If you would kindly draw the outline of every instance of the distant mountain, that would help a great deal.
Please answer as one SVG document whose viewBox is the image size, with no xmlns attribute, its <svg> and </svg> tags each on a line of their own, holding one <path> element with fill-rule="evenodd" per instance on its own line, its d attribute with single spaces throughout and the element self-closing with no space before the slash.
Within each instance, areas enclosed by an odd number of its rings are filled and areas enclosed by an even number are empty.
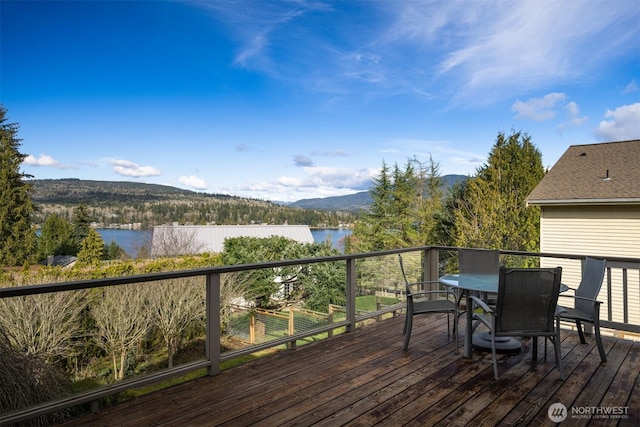
<svg viewBox="0 0 640 427">
<path fill-rule="evenodd" d="M 304 199 L 288 204 L 288 206 L 306 209 L 340 210 L 347 211 L 356 211 L 365 209 L 369 207 L 372 201 L 371 196 L 369 191 L 364 191 L 353 194 L 342 196 L 337 196 L 322 198 L 318 198 Z"/>
<path fill-rule="evenodd" d="M 372 200 L 370 191 L 364 191 L 350 195 L 319 198 L 304 199 L 288 204 L 289 206 L 307 209 L 352 211 L 366 210 L 371 204 Z M 445 190 L 448 191 L 454 184 L 467 178 L 465 175 L 444 175 L 442 177 Z"/>
</svg>

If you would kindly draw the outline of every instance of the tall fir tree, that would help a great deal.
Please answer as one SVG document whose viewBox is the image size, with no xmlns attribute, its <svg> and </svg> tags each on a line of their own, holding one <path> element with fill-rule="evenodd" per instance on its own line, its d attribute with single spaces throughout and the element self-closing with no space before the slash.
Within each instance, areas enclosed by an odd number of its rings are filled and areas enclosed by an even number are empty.
<svg viewBox="0 0 640 427">
<path fill-rule="evenodd" d="M 92 219 L 88 212 L 88 208 L 85 202 L 81 202 L 75 207 L 72 223 L 72 227 L 73 235 L 78 251 L 80 250 L 82 243 L 89 234 L 90 226 Z"/>
<path fill-rule="evenodd" d="M 439 166 L 431 159 L 427 167 L 414 157 L 409 159 L 403 169 L 396 164 L 391 170 L 383 161 L 380 175 L 373 179 L 374 186 L 371 190 L 372 202 L 369 212 L 365 213 L 356 224 L 348 250 L 353 252 L 358 251 L 375 251 L 403 247 L 417 246 L 429 244 L 435 235 L 434 231 L 437 224 L 436 220 L 443 205 L 443 197 L 442 180 L 439 175 Z"/>
<path fill-rule="evenodd" d="M 0 207 L 0 266 L 12 266 L 21 265 L 33 261 L 36 245 L 36 233 L 31 221 L 34 208 L 31 195 L 33 187 L 24 180 L 33 176 L 21 172 L 20 167 L 26 156 L 19 151 L 20 141 L 17 137 L 19 124 L 13 123 L 8 123 L 6 115 L 7 111 L 4 107 L 0 105 L 0 198 L 1 202 Z"/>
<path fill-rule="evenodd" d="M 485 165 L 477 170 L 477 174 L 468 180 L 458 194 L 458 198 L 452 205 L 453 228 L 453 244 L 457 246 L 490 248 L 511 250 L 534 251 L 539 250 L 539 208 L 526 206 L 525 199 L 540 181 L 545 173 L 542 163 L 541 154 L 527 134 L 513 131 L 510 135 L 499 133 Z"/>
</svg>

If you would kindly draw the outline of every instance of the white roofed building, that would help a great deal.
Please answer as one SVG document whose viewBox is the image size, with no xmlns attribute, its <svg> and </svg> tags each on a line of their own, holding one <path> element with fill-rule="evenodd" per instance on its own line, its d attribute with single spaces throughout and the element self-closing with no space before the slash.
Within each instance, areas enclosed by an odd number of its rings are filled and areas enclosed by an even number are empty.
<svg viewBox="0 0 640 427">
<path fill-rule="evenodd" d="M 206 226 L 184 225 L 165 225 L 153 227 L 152 256 L 172 256 L 207 252 L 216 253 L 222 252 L 224 248 L 225 238 L 244 237 L 269 238 L 275 236 L 282 236 L 303 243 L 315 243 L 309 225 L 212 225 Z"/>
</svg>

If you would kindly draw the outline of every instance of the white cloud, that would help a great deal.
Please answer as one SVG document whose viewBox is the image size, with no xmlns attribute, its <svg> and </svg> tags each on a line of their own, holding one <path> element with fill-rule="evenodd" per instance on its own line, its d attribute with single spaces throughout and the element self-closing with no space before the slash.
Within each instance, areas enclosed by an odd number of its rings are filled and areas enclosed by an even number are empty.
<svg viewBox="0 0 640 427">
<path fill-rule="evenodd" d="M 51 167 L 61 169 L 70 169 L 74 167 L 66 165 L 61 164 L 60 162 L 56 160 L 52 157 L 46 154 L 41 154 L 37 157 L 29 155 L 24 159 L 23 163 L 30 166 L 45 167 Z"/>
<path fill-rule="evenodd" d="M 626 94 L 633 93 L 638 91 L 638 85 L 635 79 L 633 79 L 625 88 L 623 91 L 623 94 Z"/>
<path fill-rule="evenodd" d="M 354 169 L 334 167 L 308 167 L 303 169 L 308 176 L 308 182 L 313 186 L 326 186 L 336 188 L 343 188 L 363 190 L 367 188 L 374 173 L 371 169 Z"/>
<path fill-rule="evenodd" d="M 261 199 L 292 202 L 300 199 L 346 195 L 370 189 L 371 183 L 371 177 L 376 175 L 378 171 L 374 169 L 355 169 L 331 167 L 305 167 L 300 169 L 304 172 L 304 176 L 282 176 L 273 181 L 247 182 L 233 188 L 220 188 L 215 190 L 224 193 L 237 194 L 242 196 Z"/>
<path fill-rule="evenodd" d="M 571 101 L 564 106 L 564 110 L 566 111 L 566 121 L 558 126 L 559 130 L 562 131 L 569 127 L 576 126 L 580 126 L 585 123 L 588 118 L 587 116 L 580 116 L 580 110 L 576 102 Z"/>
<path fill-rule="evenodd" d="M 451 100 L 455 103 L 484 104 L 519 93 L 525 93 L 591 76 L 594 69 L 618 56 L 637 49 L 639 12 L 635 1 L 598 2 L 586 1 L 523 0 L 516 2 L 494 1 L 405 1 L 364 2 L 360 8 L 366 19 L 355 20 L 349 8 L 335 6 L 330 2 L 295 1 L 291 2 L 243 2 L 241 8 L 234 2 L 195 2 L 198 6 L 208 9 L 224 25 L 229 27 L 237 44 L 235 64 L 284 80 L 292 81 L 315 92 L 368 97 L 389 96 L 405 93 Z M 319 36 L 314 24 L 322 21 L 321 33 L 336 35 L 329 38 Z M 292 63 L 280 58 L 297 58 Z"/>
<path fill-rule="evenodd" d="M 430 158 L 437 164 L 441 165 L 446 165 L 448 174 L 469 175 L 486 162 L 487 155 L 474 152 L 457 149 L 460 145 L 457 141 L 408 139 L 399 139 L 392 142 L 397 146 L 397 149 L 387 151 L 390 153 L 401 153 L 404 157 L 404 153 L 414 153 L 418 159 L 426 165 Z"/>
<path fill-rule="evenodd" d="M 161 174 L 160 170 L 154 167 L 150 166 L 141 166 L 136 163 L 127 160 L 117 159 L 111 159 L 110 163 L 113 167 L 114 172 L 120 175 L 134 177 L 138 177 L 157 176 Z"/>
<path fill-rule="evenodd" d="M 541 98 L 531 98 L 526 101 L 517 100 L 513 105 L 511 109 L 512 111 L 517 113 L 515 118 L 522 119 L 527 119 L 537 121 L 544 121 L 552 119 L 556 116 L 555 108 L 565 100 L 566 96 L 564 93 L 550 93 Z"/>
<path fill-rule="evenodd" d="M 640 139 L 640 102 L 634 104 L 617 107 L 614 111 L 608 110 L 605 115 L 605 120 L 601 121 L 595 133 L 599 140 L 604 141 L 620 141 L 625 140 Z"/>
<path fill-rule="evenodd" d="M 208 186 L 205 181 L 205 180 L 192 175 L 190 176 L 180 176 L 178 180 L 181 184 L 199 190 L 204 190 L 208 188 Z"/>
</svg>

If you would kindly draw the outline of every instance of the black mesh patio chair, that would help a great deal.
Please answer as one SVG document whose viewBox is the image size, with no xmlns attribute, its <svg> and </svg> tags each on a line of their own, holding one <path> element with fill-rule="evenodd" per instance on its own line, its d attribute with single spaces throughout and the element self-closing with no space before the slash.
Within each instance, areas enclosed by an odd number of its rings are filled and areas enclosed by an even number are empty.
<svg viewBox="0 0 640 427">
<path fill-rule="evenodd" d="M 498 275 L 499 267 L 499 250 L 481 249 L 458 249 L 459 269 L 460 274 L 467 274 L 482 275 L 486 274 L 491 275 Z M 486 301 L 493 305 L 498 295 L 493 293 L 489 293 L 484 295 Z M 462 298 L 462 295 L 458 295 L 458 298 Z"/>
<path fill-rule="evenodd" d="M 447 313 L 447 318 L 448 336 L 451 336 L 450 315 L 452 315 L 456 321 L 457 306 L 455 294 L 450 290 L 445 289 L 431 290 L 424 289 L 436 283 L 440 286 L 439 282 L 410 282 L 407 277 L 404 266 L 402 256 L 399 255 L 400 266 L 405 284 L 407 306 L 404 326 L 403 331 L 404 339 L 403 350 L 407 350 L 409 344 L 413 320 L 413 316 L 422 314 L 435 313 Z M 453 333 L 456 340 L 457 336 L 456 326 L 455 323 Z"/>
<path fill-rule="evenodd" d="M 516 269 L 500 267 L 499 272 L 499 285 L 496 304 L 494 308 L 488 306 L 482 299 L 472 295 L 467 297 L 467 307 L 470 313 L 467 317 L 467 328 L 475 329 L 482 322 L 491 332 L 492 355 L 495 380 L 498 376 L 495 337 L 532 337 L 532 364 L 537 360 L 537 337 L 543 337 L 551 340 L 554 346 L 556 359 L 561 378 L 565 379 L 562 363 L 559 321 L 557 314 L 557 304 L 561 280 L 561 267 L 551 268 Z"/>
<path fill-rule="evenodd" d="M 488 274 L 497 275 L 499 270 L 499 250 L 479 249 L 458 249 L 459 267 L 460 274 Z"/>
<path fill-rule="evenodd" d="M 594 329 L 596 341 L 600 356 L 602 362 L 606 362 L 606 354 L 602 343 L 599 320 L 601 302 L 596 299 L 600 291 L 603 282 L 606 266 L 606 260 L 598 260 L 587 256 L 585 259 L 581 280 L 577 289 L 568 288 L 576 293 L 572 295 L 561 294 L 560 298 L 574 298 L 574 307 L 570 307 L 562 306 L 563 310 L 560 314 L 561 320 L 569 320 L 575 322 L 582 345 L 586 343 L 585 337 L 583 332 L 582 323 L 584 322 L 592 324 Z"/>
</svg>

